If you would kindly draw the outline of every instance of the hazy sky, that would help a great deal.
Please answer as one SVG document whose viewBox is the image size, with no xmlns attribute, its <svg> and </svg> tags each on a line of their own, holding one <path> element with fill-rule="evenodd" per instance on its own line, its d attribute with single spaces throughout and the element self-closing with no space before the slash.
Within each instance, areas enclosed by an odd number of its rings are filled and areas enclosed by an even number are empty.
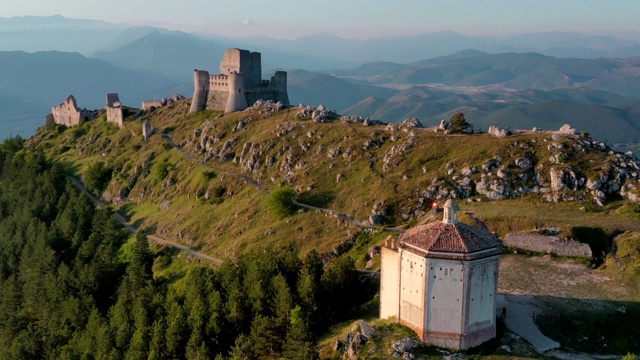
<svg viewBox="0 0 640 360">
<path fill-rule="evenodd" d="M 110 22 L 164 25 L 176 29 L 208 31 L 227 36 L 243 36 L 259 34 L 280 38 L 293 38 L 317 32 L 328 32 L 349 38 L 361 38 L 452 30 L 468 35 L 507 35 L 530 32 L 567 31 L 599 34 L 606 33 L 610 34 L 639 33 L 640 0 L 439 0 L 247 0 L 39 0 L 0 0 L 0 17 L 33 15 L 42 16 L 59 14 L 67 17 L 104 20 Z"/>
</svg>

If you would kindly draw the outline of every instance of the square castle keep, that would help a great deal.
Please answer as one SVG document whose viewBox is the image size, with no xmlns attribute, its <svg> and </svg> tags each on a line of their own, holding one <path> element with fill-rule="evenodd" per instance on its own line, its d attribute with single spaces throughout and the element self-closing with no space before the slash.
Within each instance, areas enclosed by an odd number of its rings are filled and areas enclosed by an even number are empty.
<svg viewBox="0 0 640 360">
<path fill-rule="evenodd" d="M 285 105 L 290 105 L 287 90 L 287 72 L 278 70 L 270 80 L 262 80 L 261 53 L 234 48 L 227 49 L 220 63 L 220 75 L 210 75 L 208 71 L 194 69 L 194 93 L 191 105 L 190 112 L 202 111 L 206 109 L 215 110 L 222 110 L 226 113 L 241 111 L 252 105 L 258 100 L 270 100 L 276 102 L 280 102 Z"/>
</svg>

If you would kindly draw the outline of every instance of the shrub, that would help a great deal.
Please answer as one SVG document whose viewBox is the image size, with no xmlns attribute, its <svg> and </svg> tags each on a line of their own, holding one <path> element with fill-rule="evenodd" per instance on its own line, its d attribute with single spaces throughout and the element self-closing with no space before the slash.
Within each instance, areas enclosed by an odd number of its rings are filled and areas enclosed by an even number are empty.
<svg viewBox="0 0 640 360">
<path fill-rule="evenodd" d="M 295 206 L 292 204 L 296 197 L 296 193 L 294 189 L 290 186 L 284 186 L 279 188 L 272 191 L 265 199 L 265 204 L 269 210 L 273 212 L 278 218 L 284 218 L 291 215 L 295 212 Z"/>
<path fill-rule="evenodd" d="M 450 122 L 450 131 L 453 133 L 460 133 L 464 132 L 468 129 L 470 125 L 466 120 L 463 113 L 458 112 L 451 117 Z"/>
<path fill-rule="evenodd" d="M 100 161 L 89 164 L 85 170 L 84 175 L 84 181 L 86 186 L 91 190 L 97 193 L 101 193 L 105 189 L 109 183 L 111 179 L 112 173 L 112 169 L 104 164 L 105 163 Z"/>
<path fill-rule="evenodd" d="M 154 168 L 152 176 L 157 180 L 161 181 L 165 179 L 168 175 L 172 167 L 171 163 L 165 160 L 163 160 L 163 161 L 156 164 Z"/>
</svg>

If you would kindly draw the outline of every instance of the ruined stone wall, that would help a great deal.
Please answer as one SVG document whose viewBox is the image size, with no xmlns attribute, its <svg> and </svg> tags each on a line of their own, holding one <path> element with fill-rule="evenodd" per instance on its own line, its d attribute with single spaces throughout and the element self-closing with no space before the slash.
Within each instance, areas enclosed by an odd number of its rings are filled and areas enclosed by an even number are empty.
<svg viewBox="0 0 640 360">
<path fill-rule="evenodd" d="M 503 244 L 508 247 L 530 251 L 570 257 L 591 258 L 592 254 L 589 244 L 584 244 L 574 240 L 562 240 L 557 237 L 543 235 L 531 233 L 512 233 L 503 238 Z"/>
<path fill-rule="evenodd" d="M 110 93 L 106 95 L 106 103 L 105 107 L 107 115 L 107 122 L 113 123 L 120 128 L 124 127 L 123 126 L 123 112 L 122 105 L 120 101 L 117 93 Z"/>
<path fill-rule="evenodd" d="M 143 137 L 145 140 L 149 138 L 153 132 L 153 129 L 151 123 L 147 121 L 144 121 L 142 125 L 142 131 Z"/>
<path fill-rule="evenodd" d="M 109 107 L 106 109 L 107 115 L 107 122 L 108 122 L 112 123 L 120 128 L 124 127 L 123 122 L 123 111 L 121 107 Z"/>
<path fill-rule="evenodd" d="M 68 126 L 77 126 L 83 118 L 83 114 L 81 110 L 77 107 L 76 99 L 71 94 L 64 102 L 55 107 L 52 107 L 52 114 L 54 118 L 54 123 Z"/>
<path fill-rule="evenodd" d="M 143 101 L 141 105 L 143 110 L 147 111 L 152 109 L 155 108 L 161 107 L 163 106 L 161 101 L 159 100 L 145 100 L 147 101 Z M 192 105 L 193 107 L 193 102 Z"/>
</svg>

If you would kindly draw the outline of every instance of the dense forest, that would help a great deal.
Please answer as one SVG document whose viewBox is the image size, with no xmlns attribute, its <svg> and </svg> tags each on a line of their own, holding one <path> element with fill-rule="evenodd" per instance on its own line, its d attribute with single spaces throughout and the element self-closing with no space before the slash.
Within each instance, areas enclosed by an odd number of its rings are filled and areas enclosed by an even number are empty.
<svg viewBox="0 0 640 360">
<path fill-rule="evenodd" d="M 75 190 L 67 179 L 62 165 L 47 161 L 42 154 L 27 150 L 21 138 L 11 138 L 0 144 L 1 181 L 0 186 L 0 359 L 200 359 L 225 358 L 241 359 L 266 358 L 311 359 L 318 357 L 313 340 L 331 324 L 344 319 L 353 308 L 364 300 L 353 261 L 347 257 L 337 259 L 330 265 L 324 265 L 318 253 L 312 252 L 301 259 L 294 245 L 241 256 L 216 268 L 193 265 L 180 279 L 154 276 L 154 269 L 161 262 L 171 261 L 166 254 L 151 251 L 144 235 L 139 234 L 133 238 L 117 223 L 109 210 L 96 208 L 86 196 Z"/>
</svg>

